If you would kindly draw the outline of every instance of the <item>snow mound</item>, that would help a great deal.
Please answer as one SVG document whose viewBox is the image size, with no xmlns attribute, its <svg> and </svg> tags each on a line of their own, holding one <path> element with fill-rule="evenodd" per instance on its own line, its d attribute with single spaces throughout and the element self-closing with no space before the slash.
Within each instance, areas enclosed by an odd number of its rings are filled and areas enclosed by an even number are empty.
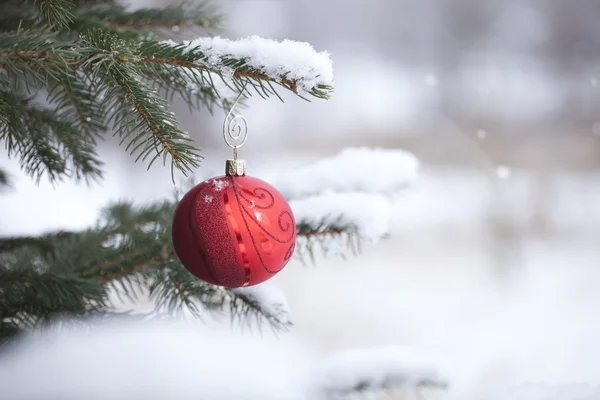
<svg viewBox="0 0 600 400">
<path fill-rule="evenodd" d="M 600 386 L 594 386 L 586 384 L 567 383 L 563 384 L 539 384 L 529 383 L 516 386 L 500 392 L 488 397 L 488 400 L 595 400 L 600 399 Z"/>
<path fill-rule="evenodd" d="M 162 400 L 167 399 L 190 400 L 282 400 L 304 400 L 304 387 L 300 384 L 311 364 L 306 351 L 288 338 L 270 339 L 264 336 L 234 334 L 229 326 L 218 329 L 213 325 L 210 330 L 203 322 L 152 322 L 139 320 L 121 321 L 117 324 L 102 322 L 83 329 L 75 329 L 30 337 L 15 348 L 5 350 L 0 360 L 0 385 L 3 399 L 18 400 L 45 399 L 82 400 L 128 399 L 133 400 Z"/>
<path fill-rule="evenodd" d="M 346 148 L 333 157 L 323 159 L 303 168 L 293 171 L 288 171 L 277 176 L 273 183 L 284 196 L 289 199 L 302 198 L 321 194 L 328 191 L 339 193 L 356 192 L 391 194 L 414 183 L 418 177 L 419 161 L 413 154 L 400 149 L 389 149 L 362 147 Z"/>
<path fill-rule="evenodd" d="M 366 395 L 375 395 L 383 390 L 392 390 L 410 392 L 424 388 L 433 389 L 444 389 L 448 388 L 448 383 L 438 370 L 437 366 L 427 361 L 425 356 L 417 354 L 409 349 L 400 347 L 380 347 L 382 348 L 349 350 L 334 354 L 327 359 L 323 360 L 316 372 L 314 385 L 318 399 L 341 399 L 362 398 Z"/>
</svg>

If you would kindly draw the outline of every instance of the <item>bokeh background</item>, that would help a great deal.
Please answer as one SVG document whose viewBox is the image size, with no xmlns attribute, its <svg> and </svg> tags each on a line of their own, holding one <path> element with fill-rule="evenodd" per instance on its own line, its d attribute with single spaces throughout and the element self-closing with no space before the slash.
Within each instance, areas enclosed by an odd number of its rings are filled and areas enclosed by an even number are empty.
<svg viewBox="0 0 600 400">
<path fill-rule="evenodd" d="M 293 333 L 317 353 L 325 354 L 340 349 L 386 345 L 403 345 L 433 352 L 452 363 L 452 389 L 463 399 L 475 398 L 495 388 L 522 381 L 600 383 L 600 242 L 600 3 L 595 0 L 236 0 L 214 2 L 224 13 L 227 28 L 221 36 L 235 38 L 253 35 L 310 42 L 318 51 L 329 50 L 334 63 L 335 91 L 331 100 L 307 102 L 282 92 L 286 104 L 253 96 L 245 113 L 251 131 L 242 153 L 252 171 L 261 172 L 304 165 L 350 146 L 401 148 L 415 153 L 422 162 L 421 178 L 415 186 L 397 198 L 390 238 L 345 260 L 335 257 L 319 258 L 315 267 L 293 262 L 274 281 L 286 292 L 296 326 Z M 110 201 L 125 198 L 141 203 L 171 195 L 173 189 L 168 168 L 138 166 L 109 138 L 101 151 L 107 164 L 105 181 L 89 188 L 68 183 L 35 185 L 19 171 L 17 162 L 2 156 L 0 166 L 11 170 L 15 189 L 0 194 L 0 234 L 25 234 L 60 228 L 81 228 L 94 222 L 99 209 Z M 175 101 L 173 108 L 206 157 L 198 178 L 222 174 L 223 160 L 230 155 L 220 136 L 223 114 L 190 113 L 184 105 Z M 166 1 L 134 1 L 137 7 Z"/>
</svg>

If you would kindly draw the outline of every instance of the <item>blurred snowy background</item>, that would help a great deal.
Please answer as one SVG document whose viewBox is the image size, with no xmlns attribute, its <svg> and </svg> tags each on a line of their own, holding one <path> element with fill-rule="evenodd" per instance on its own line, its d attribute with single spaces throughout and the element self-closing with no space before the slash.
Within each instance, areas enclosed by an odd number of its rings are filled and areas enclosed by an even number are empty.
<svg viewBox="0 0 600 400">
<path fill-rule="evenodd" d="M 318 259 L 316 269 L 294 262 L 273 280 L 285 292 L 296 325 L 292 335 L 317 354 L 326 355 L 337 350 L 385 345 L 419 347 L 450 361 L 452 368 L 450 379 L 453 395 L 464 400 L 479 399 L 501 387 L 524 381 L 600 384 L 600 322 L 597 313 L 600 303 L 600 83 L 600 4 L 595 0 L 237 0 L 216 2 L 225 14 L 227 30 L 222 36 L 235 38 L 253 35 L 310 42 L 317 51 L 328 50 L 333 60 L 336 90 L 331 100 L 308 103 L 292 96 L 265 101 L 255 96 L 244 113 L 250 125 L 249 140 L 242 150 L 251 174 L 260 175 L 276 169 L 297 167 L 351 146 L 375 146 L 410 150 L 422 161 L 422 175 L 414 188 L 396 199 L 391 237 L 373 248 L 367 246 L 359 257 Z M 13 173 L 14 190 L 0 194 L 0 234 L 24 234 L 59 228 L 81 228 L 95 221 L 98 209 L 113 199 L 128 198 L 140 203 L 171 195 L 173 187 L 168 169 L 137 165 L 110 139 L 103 149 L 107 168 L 104 183 L 93 187 L 41 184 L 37 187 L 19 172 L 17 162 L 1 157 L 0 165 Z M 198 178 L 221 174 L 228 150 L 221 142 L 222 115 L 190 114 L 184 105 L 175 103 L 175 112 L 207 157 Z"/>
</svg>

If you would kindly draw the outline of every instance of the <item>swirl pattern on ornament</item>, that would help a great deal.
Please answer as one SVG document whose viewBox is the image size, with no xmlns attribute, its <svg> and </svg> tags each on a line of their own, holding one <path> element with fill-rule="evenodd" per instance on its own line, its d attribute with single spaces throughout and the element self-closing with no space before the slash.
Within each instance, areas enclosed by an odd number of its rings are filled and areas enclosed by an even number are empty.
<svg viewBox="0 0 600 400">
<path fill-rule="evenodd" d="M 278 225 L 280 229 L 284 232 L 287 232 L 292 227 L 293 223 L 293 217 L 290 212 L 286 211 L 284 211 L 279 215 L 278 220 Z M 289 219 L 286 221 L 284 221 L 284 217 L 286 217 Z"/>
<path fill-rule="evenodd" d="M 289 235 L 282 237 L 275 236 L 275 233 L 269 232 L 259 220 L 258 220 L 253 212 L 249 210 L 253 208 L 266 209 L 273 207 L 274 203 L 274 197 L 267 189 L 261 188 L 256 188 L 253 192 L 258 192 L 259 189 L 263 192 L 260 193 L 267 193 L 271 201 L 267 206 L 259 207 L 256 203 L 256 201 L 253 202 L 242 195 L 242 191 L 233 183 L 233 187 L 238 199 L 240 208 L 243 212 L 248 217 L 268 236 L 280 243 L 287 243 L 292 240 L 295 232 L 291 231 Z M 288 232 L 293 224 L 293 218 L 290 212 L 286 211 L 282 211 L 278 217 L 278 226 L 282 233 Z M 240 201 L 240 198 L 247 202 L 249 206 L 246 206 Z M 287 217 L 287 221 L 285 221 L 285 217 Z"/>
<path fill-rule="evenodd" d="M 248 231 L 251 232 L 249 225 L 249 221 L 251 221 L 270 238 L 277 242 L 282 244 L 291 243 L 284 256 L 284 262 L 291 258 L 295 245 L 294 237 L 295 233 L 293 216 L 289 211 L 285 210 L 278 215 L 277 223 L 277 227 L 281 232 L 271 232 L 265 228 L 264 224 L 257 218 L 252 210 L 256 208 L 263 209 L 268 209 L 273 207 L 275 202 L 274 196 L 266 188 L 256 188 L 251 192 L 260 200 L 267 200 L 267 204 L 257 205 L 257 201 L 249 198 L 242 193 L 247 189 L 240 188 L 236 185 L 234 177 L 229 177 L 241 211 L 244 223 Z M 282 269 L 283 265 L 279 270 L 272 270 L 268 268 L 265 262 L 253 235 L 251 234 L 253 245 L 264 269 L 271 273 L 275 273 Z"/>
<path fill-rule="evenodd" d="M 239 193 L 240 197 L 249 204 L 250 208 L 264 209 L 268 209 L 272 208 L 275 202 L 274 196 L 266 189 L 258 187 L 259 188 L 255 188 L 250 192 L 259 200 L 263 200 L 267 199 L 267 204 L 261 204 L 256 202 L 256 200 L 250 199 L 243 194 L 244 190 L 240 190 Z"/>
<path fill-rule="evenodd" d="M 295 249 L 295 240 L 290 246 L 288 249 L 284 258 L 285 261 L 289 260 L 292 257 L 294 249 Z"/>
</svg>

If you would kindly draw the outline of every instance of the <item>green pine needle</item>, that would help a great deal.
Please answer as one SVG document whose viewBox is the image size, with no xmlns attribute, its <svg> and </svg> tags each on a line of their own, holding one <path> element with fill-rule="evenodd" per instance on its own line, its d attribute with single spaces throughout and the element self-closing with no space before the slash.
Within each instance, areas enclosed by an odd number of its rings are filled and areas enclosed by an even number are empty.
<svg viewBox="0 0 600 400">
<path fill-rule="evenodd" d="M 66 27 L 73 21 L 74 17 L 71 11 L 75 5 L 71 1 L 65 0 L 35 0 L 35 4 L 39 9 L 41 15 L 48 25 L 52 28 L 57 28 Z"/>
</svg>

